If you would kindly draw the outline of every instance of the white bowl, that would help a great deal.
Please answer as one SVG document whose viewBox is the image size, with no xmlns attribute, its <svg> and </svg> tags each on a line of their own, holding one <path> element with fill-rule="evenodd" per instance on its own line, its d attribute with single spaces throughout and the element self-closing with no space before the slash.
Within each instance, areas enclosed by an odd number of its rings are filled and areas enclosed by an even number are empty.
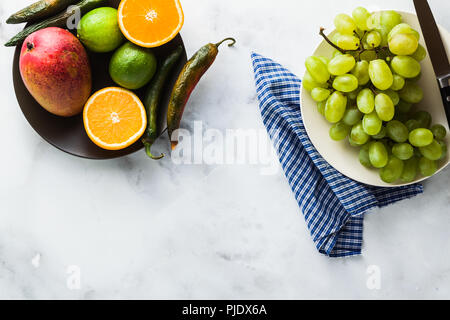
<svg viewBox="0 0 450 320">
<path fill-rule="evenodd" d="M 332 140 L 329 136 L 329 130 L 331 126 L 317 110 L 317 104 L 306 90 L 302 87 L 301 96 L 301 110 L 305 127 L 311 141 L 323 158 L 338 171 L 350 178 L 356 181 L 369 185 L 383 187 L 392 187 L 403 186 L 423 181 L 429 178 L 420 176 L 413 183 L 403 184 L 405 183 L 390 184 L 384 183 L 379 176 L 379 170 L 374 170 L 368 169 L 360 164 L 358 155 L 359 153 L 358 149 L 351 147 L 347 141 L 337 142 Z M 416 110 L 424 110 L 430 112 L 433 118 L 433 124 L 441 124 L 445 126 L 449 133 L 446 138 L 446 143 L 450 147 L 450 132 L 444 109 L 440 92 L 429 55 L 422 63 L 422 77 L 418 84 L 423 88 L 425 95 L 424 100 L 416 106 Z M 417 17 L 414 13 L 398 12 L 403 16 L 403 21 L 409 24 L 422 35 L 420 42 L 425 48 L 426 47 Z M 324 41 L 323 41 L 313 54 L 319 56 L 330 57 L 334 49 Z M 447 51 L 448 56 L 450 52 L 450 33 L 440 26 L 441 35 Z M 437 174 L 450 164 L 450 148 L 449 149 L 447 157 L 439 162 L 439 170 Z"/>
</svg>

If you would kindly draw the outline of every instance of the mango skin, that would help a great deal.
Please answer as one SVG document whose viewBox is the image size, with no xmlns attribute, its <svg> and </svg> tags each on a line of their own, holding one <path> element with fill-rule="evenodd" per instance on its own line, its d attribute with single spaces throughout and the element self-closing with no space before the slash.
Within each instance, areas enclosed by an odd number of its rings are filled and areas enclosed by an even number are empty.
<svg viewBox="0 0 450 320">
<path fill-rule="evenodd" d="M 67 30 L 55 27 L 51 27 L 37 31 L 26 38 L 21 49 L 20 62 L 20 71 L 23 82 L 30 93 L 39 104 L 50 113 L 63 117 L 70 117 L 80 114 L 83 110 L 85 104 L 90 96 L 92 88 L 92 75 L 88 55 L 79 40 Z"/>
</svg>

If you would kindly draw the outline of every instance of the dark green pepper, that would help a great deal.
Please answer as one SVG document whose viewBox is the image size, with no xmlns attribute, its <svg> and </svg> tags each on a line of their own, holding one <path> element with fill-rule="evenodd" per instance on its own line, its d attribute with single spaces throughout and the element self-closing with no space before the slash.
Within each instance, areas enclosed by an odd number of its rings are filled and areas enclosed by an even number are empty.
<svg viewBox="0 0 450 320">
<path fill-rule="evenodd" d="M 28 26 L 11 39 L 4 45 L 8 47 L 17 45 L 24 41 L 26 37 L 35 32 L 42 29 L 49 27 L 59 27 L 63 28 L 67 27 L 67 23 L 68 19 L 73 18 L 76 12 L 79 10 L 80 14 L 83 15 L 90 11 L 99 7 L 105 6 L 108 2 L 108 0 L 83 0 L 75 5 L 71 6 L 71 10 L 67 11 L 63 11 L 57 15 L 40 22 L 35 23 Z"/>
<path fill-rule="evenodd" d="M 151 151 L 151 147 L 158 138 L 158 124 L 157 117 L 160 104 L 160 100 L 161 94 L 168 77 L 183 53 L 183 47 L 179 46 L 176 50 L 167 57 L 162 63 L 157 73 L 149 86 L 148 92 L 144 100 L 144 105 L 147 111 L 148 125 L 147 129 L 142 139 L 148 156 L 154 160 L 158 160 L 164 157 L 164 153 L 159 156 L 154 156 Z"/>
<path fill-rule="evenodd" d="M 171 140 L 171 146 L 173 151 L 178 144 L 178 141 L 172 141 L 172 134 L 180 128 L 181 120 L 187 103 L 191 94 L 202 77 L 214 62 L 218 54 L 218 49 L 221 44 L 226 41 L 233 41 L 228 46 L 233 46 L 236 42 L 236 40 L 232 38 L 227 38 L 216 44 L 208 44 L 201 48 L 186 64 L 180 74 L 173 90 L 169 104 L 167 124 L 169 137 Z"/>
<path fill-rule="evenodd" d="M 6 22 L 8 24 L 14 24 L 34 22 L 38 20 L 46 18 L 58 13 L 65 9 L 70 5 L 74 4 L 80 0 L 41 0 L 34 3 L 14 14 L 9 17 Z"/>
</svg>

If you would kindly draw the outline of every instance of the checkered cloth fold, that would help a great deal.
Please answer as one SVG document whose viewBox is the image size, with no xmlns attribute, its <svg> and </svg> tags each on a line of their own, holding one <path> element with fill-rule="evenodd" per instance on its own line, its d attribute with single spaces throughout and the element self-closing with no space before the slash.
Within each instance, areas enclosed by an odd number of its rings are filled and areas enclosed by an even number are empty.
<svg viewBox="0 0 450 320">
<path fill-rule="evenodd" d="M 341 174 L 325 161 L 314 147 L 309 139 L 304 126 L 300 109 L 300 96 L 301 80 L 282 66 L 269 59 L 257 54 L 253 53 L 252 57 L 257 93 L 260 104 L 260 109 L 263 121 L 278 153 L 283 169 L 297 201 L 301 209 L 315 244 L 319 252 L 330 257 L 343 257 L 361 254 L 363 239 L 363 226 L 364 214 L 374 207 L 383 207 L 401 200 L 413 197 L 423 192 L 423 187 L 419 184 L 405 187 L 393 188 L 377 188 L 358 183 Z"/>
</svg>

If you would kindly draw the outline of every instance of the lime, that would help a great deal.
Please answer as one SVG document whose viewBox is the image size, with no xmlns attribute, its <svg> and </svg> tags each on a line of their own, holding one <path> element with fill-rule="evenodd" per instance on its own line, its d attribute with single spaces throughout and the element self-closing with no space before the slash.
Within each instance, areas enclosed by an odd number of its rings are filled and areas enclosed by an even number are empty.
<svg viewBox="0 0 450 320">
<path fill-rule="evenodd" d="M 123 87 L 131 90 L 138 89 L 146 85 L 153 77 L 157 68 L 157 61 L 150 49 L 140 47 L 130 42 L 127 42 L 116 51 L 113 55 L 110 62 L 109 70 L 111 78 L 118 84 Z"/>
<path fill-rule="evenodd" d="M 113 51 L 121 45 L 125 39 L 120 30 L 118 23 L 118 12 L 116 9 L 109 7 L 102 7 L 93 10 L 83 16 L 78 26 L 78 37 L 83 44 L 90 50 L 94 52 L 104 53 Z"/>
</svg>

